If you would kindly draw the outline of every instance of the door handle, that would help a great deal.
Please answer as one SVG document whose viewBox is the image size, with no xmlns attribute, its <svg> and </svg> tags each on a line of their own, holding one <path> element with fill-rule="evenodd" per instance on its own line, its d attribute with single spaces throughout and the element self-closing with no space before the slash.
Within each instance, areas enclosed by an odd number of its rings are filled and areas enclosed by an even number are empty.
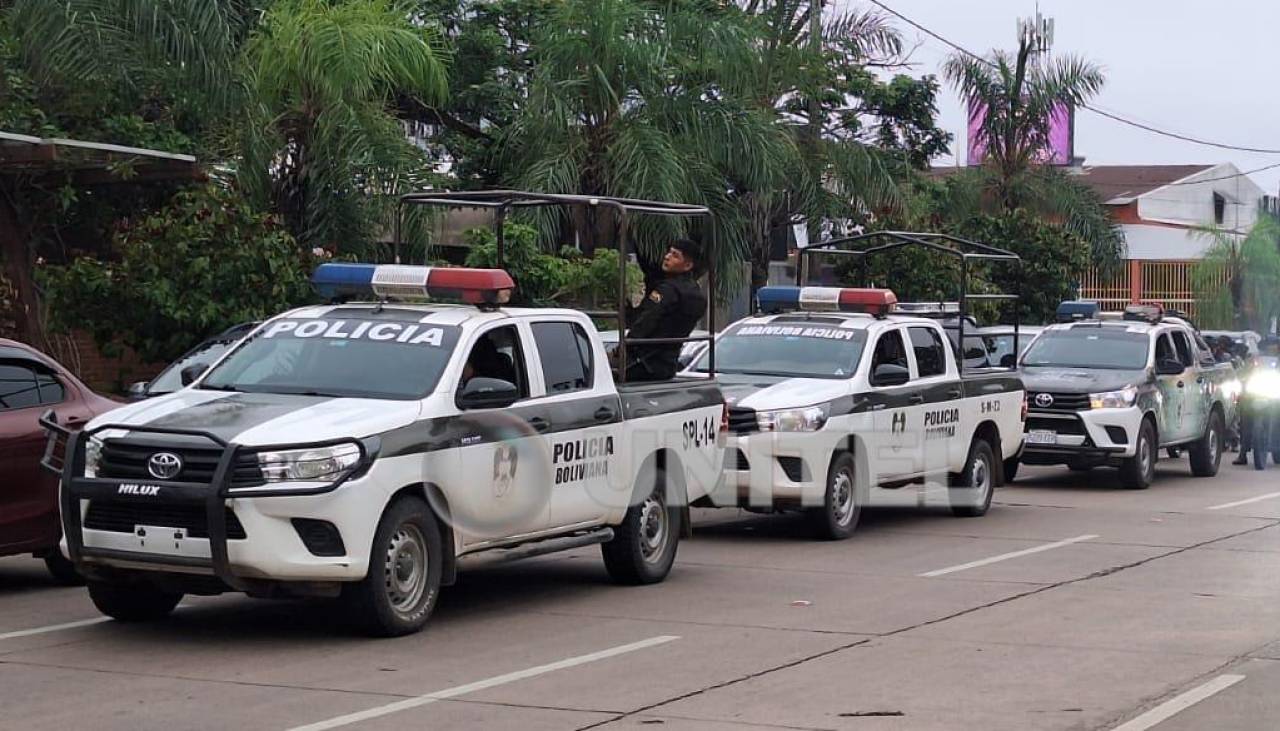
<svg viewBox="0 0 1280 731">
<path fill-rule="evenodd" d="M 543 418 L 534 416 L 527 419 L 527 423 L 534 429 L 539 432 L 545 432 L 551 427 L 550 422 Z"/>
<path fill-rule="evenodd" d="M 915 405 L 922 404 L 926 398 L 921 394 L 914 394 L 909 397 L 909 403 Z"/>
<path fill-rule="evenodd" d="M 595 411 L 594 416 L 595 420 L 603 422 L 612 420 L 615 416 L 615 412 L 609 407 L 601 407 Z"/>
<path fill-rule="evenodd" d="M 962 397 L 962 391 L 959 389 L 952 389 L 947 392 L 949 398 L 955 399 Z"/>
</svg>

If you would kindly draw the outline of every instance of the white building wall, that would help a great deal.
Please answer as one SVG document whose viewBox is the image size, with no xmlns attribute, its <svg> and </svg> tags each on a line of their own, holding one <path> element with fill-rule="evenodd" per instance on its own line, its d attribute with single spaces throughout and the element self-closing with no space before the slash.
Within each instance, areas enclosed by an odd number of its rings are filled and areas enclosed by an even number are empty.
<svg viewBox="0 0 1280 731">
<path fill-rule="evenodd" d="M 1239 232 L 1248 232 L 1256 221 L 1258 204 L 1265 192 L 1238 169 L 1234 164 L 1224 163 L 1208 169 L 1175 184 L 1156 189 L 1138 198 L 1138 215 L 1143 220 L 1192 226 L 1215 224 L 1214 193 L 1221 195 L 1226 202 L 1222 227 Z"/>
<path fill-rule="evenodd" d="M 1198 235 L 1194 230 L 1170 226 L 1135 224 L 1123 224 L 1121 227 L 1124 233 L 1128 249 L 1128 258 L 1138 260 L 1164 260 L 1199 259 L 1212 242 Z"/>
</svg>

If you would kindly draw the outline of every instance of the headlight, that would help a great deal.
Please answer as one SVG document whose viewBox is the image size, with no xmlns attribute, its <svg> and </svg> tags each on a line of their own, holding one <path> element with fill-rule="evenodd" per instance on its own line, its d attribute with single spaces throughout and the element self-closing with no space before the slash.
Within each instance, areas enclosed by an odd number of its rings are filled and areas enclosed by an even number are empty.
<svg viewBox="0 0 1280 731">
<path fill-rule="evenodd" d="M 1268 370 L 1260 370 L 1252 375 L 1249 379 L 1246 386 L 1246 393 L 1251 396 L 1262 399 L 1275 399 L 1280 398 L 1280 371 Z"/>
<path fill-rule="evenodd" d="M 96 478 L 101 462 L 103 443 L 97 436 L 90 436 L 85 445 L 85 460 L 84 477 L 89 478 Z"/>
<path fill-rule="evenodd" d="M 1221 391 L 1226 398 L 1232 401 L 1236 401 L 1243 391 L 1243 383 L 1238 379 L 1231 379 L 1221 384 Z"/>
<path fill-rule="evenodd" d="M 823 427 L 828 417 L 828 407 L 824 405 L 798 409 L 794 409 L 758 412 L 757 417 L 758 425 L 761 431 L 795 432 L 802 431 L 816 431 Z"/>
<path fill-rule="evenodd" d="M 1090 394 L 1090 404 L 1092 409 L 1121 408 L 1127 408 L 1133 406 L 1137 399 L 1138 389 L 1132 385 L 1121 390 L 1094 394 Z"/>
<path fill-rule="evenodd" d="M 361 448 L 353 443 L 344 443 L 330 446 L 258 453 L 258 462 L 264 478 L 268 482 L 333 482 L 343 477 L 361 462 Z"/>
</svg>

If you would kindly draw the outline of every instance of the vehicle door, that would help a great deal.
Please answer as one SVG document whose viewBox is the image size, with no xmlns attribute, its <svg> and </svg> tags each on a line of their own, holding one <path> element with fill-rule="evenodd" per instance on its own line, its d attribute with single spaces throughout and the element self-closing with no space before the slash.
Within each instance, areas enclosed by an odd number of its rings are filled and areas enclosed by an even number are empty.
<svg viewBox="0 0 1280 731">
<path fill-rule="evenodd" d="M 865 437 L 871 449 L 871 477 L 874 483 L 918 474 L 922 471 L 920 419 L 911 420 L 912 410 L 924 402 L 910 381 L 914 374 L 901 327 L 891 326 L 879 334 L 873 349 L 867 377 L 872 388 L 869 395 L 873 432 Z M 877 371 L 886 366 L 906 371 L 907 381 L 896 385 L 887 385 L 876 380 Z"/>
<path fill-rule="evenodd" d="M 913 364 L 913 392 L 908 398 L 911 402 L 909 422 L 920 430 L 920 450 L 921 470 L 928 474 L 948 472 L 955 461 L 953 453 L 961 427 L 962 411 L 960 407 L 962 393 L 958 373 L 953 369 L 949 369 L 942 338 L 935 328 L 923 325 L 907 327 L 907 332 Z"/>
<path fill-rule="evenodd" d="M 1178 357 L 1185 370 L 1177 384 L 1182 392 L 1182 426 L 1177 439 L 1191 439 L 1202 435 L 1207 425 L 1208 413 L 1208 383 L 1199 369 L 1199 360 L 1195 345 L 1187 331 L 1180 328 L 1172 330 L 1171 334 Z"/>
<path fill-rule="evenodd" d="M 458 457 L 463 483 L 450 494 L 450 506 L 466 543 L 476 543 L 545 531 L 550 521 L 549 458 L 546 433 L 550 426 L 533 396 L 529 354 L 529 335 L 521 325 L 507 321 L 479 329 L 465 345 L 467 354 L 458 393 L 474 378 L 491 378 L 515 384 L 518 398 L 510 407 L 471 409 L 460 413 Z"/>
<path fill-rule="evenodd" d="M 539 390 L 531 405 L 549 425 L 546 434 L 550 456 L 551 524 L 556 528 L 599 522 L 617 502 L 616 491 L 625 490 L 617 449 L 621 447 L 621 405 L 611 380 L 601 373 L 608 364 L 597 361 L 593 344 L 583 324 L 572 319 L 538 319 L 529 324 L 537 354 Z"/>
<path fill-rule="evenodd" d="M 1185 389 L 1184 374 L 1170 375 L 1160 375 L 1158 371 L 1159 364 L 1170 361 L 1181 362 L 1172 338 L 1168 330 L 1157 333 L 1155 347 L 1155 357 L 1157 390 L 1160 395 L 1160 408 L 1157 417 L 1161 441 L 1165 443 L 1178 440 L 1180 434 L 1185 433 L 1185 428 L 1182 422 Z"/>
<path fill-rule="evenodd" d="M 42 413 L 52 407 L 64 422 L 74 427 L 84 423 L 90 415 L 77 408 L 75 391 L 63 383 L 56 373 L 36 360 L 13 359 L 0 361 L 0 475 L 0 549 L 23 547 L 48 547 L 56 544 L 59 536 L 57 482 L 54 476 L 45 472 L 39 465 L 47 438 L 37 422 Z"/>
</svg>

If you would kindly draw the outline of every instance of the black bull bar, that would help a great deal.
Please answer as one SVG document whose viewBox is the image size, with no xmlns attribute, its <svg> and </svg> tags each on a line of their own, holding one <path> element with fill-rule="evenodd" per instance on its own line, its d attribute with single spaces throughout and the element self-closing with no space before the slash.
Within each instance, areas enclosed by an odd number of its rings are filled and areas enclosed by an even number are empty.
<svg viewBox="0 0 1280 731">
<path fill-rule="evenodd" d="M 211 433 L 200 430 L 107 423 L 89 429 L 74 431 L 58 423 L 54 412 L 48 411 L 38 420 L 48 435 L 40 466 L 59 476 L 59 504 L 61 521 L 70 559 L 80 569 L 87 558 L 101 558 L 173 566 L 210 568 L 219 579 L 233 589 L 244 592 L 249 588 L 243 578 L 235 574 L 229 562 L 226 501 L 231 498 L 276 497 L 315 495 L 333 491 L 354 475 L 362 474 L 371 462 L 368 449 L 360 440 L 343 439 L 297 444 L 259 445 L 248 447 L 224 440 Z M 80 501 L 95 499 L 136 502 L 140 504 L 171 504 L 204 506 L 211 559 L 85 547 Z M 86 444 L 91 437 L 105 429 L 137 433 L 194 437 L 207 440 L 222 450 L 210 482 L 179 482 L 132 478 L 84 478 Z M 280 489 L 230 488 L 237 458 L 243 454 L 331 446 L 337 444 L 356 444 L 360 449 L 360 462 L 337 480 L 312 487 Z M 146 491 L 120 490 L 122 486 L 147 487 Z M 60 464 L 58 460 L 58 445 L 65 444 Z"/>
</svg>

